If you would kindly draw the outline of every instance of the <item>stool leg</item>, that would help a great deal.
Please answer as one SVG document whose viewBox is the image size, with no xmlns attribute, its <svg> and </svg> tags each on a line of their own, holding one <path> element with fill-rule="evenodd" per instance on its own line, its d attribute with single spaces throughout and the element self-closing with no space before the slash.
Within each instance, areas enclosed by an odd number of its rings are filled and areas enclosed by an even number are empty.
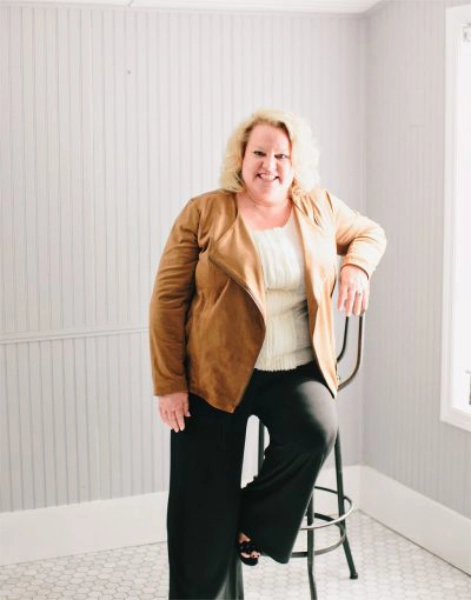
<svg viewBox="0 0 471 600">
<path fill-rule="evenodd" d="M 307 530 L 307 548 L 308 570 L 311 600 L 317 600 L 317 592 L 315 580 L 314 575 L 314 558 L 315 554 L 314 541 L 314 530 L 310 529 L 312 530 Z M 311 526 L 314 522 L 313 497 L 312 495 L 307 510 L 307 524 Z"/>
<path fill-rule="evenodd" d="M 335 445 L 335 454 L 338 504 L 339 515 L 345 514 L 344 490 L 343 481 L 343 473 L 340 443 L 340 438 L 338 433 Z M 350 571 L 350 579 L 358 579 L 358 574 L 355 568 L 351 551 L 346 532 L 346 523 L 344 521 L 338 524 L 341 530 L 342 534 L 346 534 L 343 542 L 343 546 Z"/>
</svg>

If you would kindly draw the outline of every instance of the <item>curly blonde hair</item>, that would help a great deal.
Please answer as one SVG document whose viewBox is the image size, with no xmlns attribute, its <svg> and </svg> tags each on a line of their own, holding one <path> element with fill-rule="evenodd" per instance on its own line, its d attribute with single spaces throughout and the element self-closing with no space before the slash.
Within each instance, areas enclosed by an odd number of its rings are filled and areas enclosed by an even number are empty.
<svg viewBox="0 0 471 600">
<path fill-rule="evenodd" d="M 261 124 L 266 124 L 282 129 L 289 137 L 291 144 L 291 156 L 294 173 L 294 178 L 291 188 L 291 192 L 294 197 L 305 194 L 313 189 L 319 182 L 318 166 L 319 152 L 310 127 L 306 121 L 293 113 L 286 111 L 262 108 L 257 110 L 253 114 L 238 125 L 231 135 L 227 143 L 222 165 L 220 177 L 220 184 L 223 189 L 233 192 L 241 192 L 244 188 L 244 183 L 242 179 L 242 164 L 250 134 L 255 126 Z"/>
</svg>

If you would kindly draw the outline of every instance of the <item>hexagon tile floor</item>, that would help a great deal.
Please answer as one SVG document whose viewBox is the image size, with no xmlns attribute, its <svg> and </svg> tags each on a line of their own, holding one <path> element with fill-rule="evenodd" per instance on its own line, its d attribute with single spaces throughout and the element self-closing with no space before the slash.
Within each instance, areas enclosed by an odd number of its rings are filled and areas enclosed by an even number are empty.
<svg viewBox="0 0 471 600">
<path fill-rule="evenodd" d="M 468 600 L 471 596 L 471 580 L 469 576 L 380 524 L 359 510 L 349 517 L 348 530 L 349 538 L 359 579 L 351 581 L 342 548 L 316 557 L 316 581 L 320 600 Z M 0 599 L 5 600 L 150 600 L 167 598 L 167 559 L 165 543 L 155 544 L 11 565 L 0 568 Z M 263 556 L 258 566 L 254 568 L 244 566 L 243 574 L 246 600 L 310 600 L 305 559 L 293 559 L 286 565 L 279 564 Z M 316 532 L 316 547 L 326 546 L 337 538 L 333 527 Z M 303 549 L 304 536 L 300 536 L 295 549 Z"/>
</svg>

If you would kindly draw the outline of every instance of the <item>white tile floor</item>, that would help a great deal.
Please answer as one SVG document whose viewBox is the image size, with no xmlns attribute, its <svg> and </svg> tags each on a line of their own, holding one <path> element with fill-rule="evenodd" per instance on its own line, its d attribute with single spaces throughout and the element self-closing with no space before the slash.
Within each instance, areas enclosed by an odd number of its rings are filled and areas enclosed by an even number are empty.
<svg viewBox="0 0 471 600">
<path fill-rule="evenodd" d="M 317 557 L 315 569 L 319 600 L 469 600 L 471 596 L 471 578 L 465 574 L 383 526 L 360 511 L 355 511 L 348 520 L 348 533 L 359 580 L 351 580 L 342 548 Z M 167 567 L 166 544 L 149 545 L 7 566 L 0 569 L 0 599 L 7 600 L 153 600 L 167 597 Z M 288 565 L 281 565 L 263 556 L 257 568 L 244 567 L 245 600 L 310 600 L 305 558 L 292 559 Z M 317 531 L 316 547 L 324 546 L 335 539 L 334 527 Z M 304 536 L 298 540 L 296 549 L 303 549 Z"/>
</svg>

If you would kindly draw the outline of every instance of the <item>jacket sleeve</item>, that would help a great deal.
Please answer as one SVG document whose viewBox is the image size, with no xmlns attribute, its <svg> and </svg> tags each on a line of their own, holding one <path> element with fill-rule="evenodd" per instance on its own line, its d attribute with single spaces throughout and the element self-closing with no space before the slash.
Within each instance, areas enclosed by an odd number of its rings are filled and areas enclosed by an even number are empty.
<svg viewBox="0 0 471 600">
<path fill-rule="evenodd" d="M 362 268 L 370 278 L 378 264 L 386 248 L 387 242 L 384 230 L 378 224 L 350 208 L 341 200 L 335 196 L 325 191 L 327 199 L 331 206 L 334 221 L 337 249 L 337 253 L 345 258 L 342 266 L 353 265 Z"/>
<path fill-rule="evenodd" d="M 155 280 L 149 310 L 149 323 L 150 349 L 154 395 L 159 395 L 188 390 L 185 368 L 186 339 L 185 332 L 186 315 L 193 295 L 195 270 L 199 254 L 198 237 L 199 211 L 196 203 L 191 199 L 180 213 L 173 225 L 162 254 Z"/>
</svg>

